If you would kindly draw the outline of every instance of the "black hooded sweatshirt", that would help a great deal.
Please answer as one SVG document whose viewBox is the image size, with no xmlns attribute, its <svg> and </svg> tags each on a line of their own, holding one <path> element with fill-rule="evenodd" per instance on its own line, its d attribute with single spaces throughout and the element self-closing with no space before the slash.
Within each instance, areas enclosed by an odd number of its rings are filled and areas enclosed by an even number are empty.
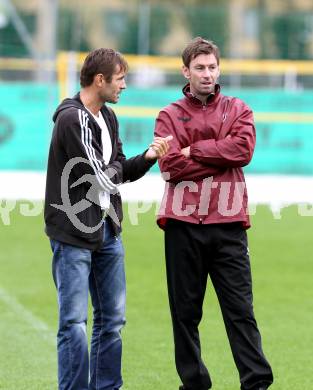
<svg viewBox="0 0 313 390">
<path fill-rule="evenodd" d="M 75 246 L 95 250 L 101 247 L 103 236 L 103 221 L 104 213 L 100 206 L 99 197 L 99 191 L 105 191 L 110 193 L 110 208 L 106 212 L 106 217 L 112 225 L 115 235 L 119 235 L 123 217 L 121 199 L 117 184 L 136 180 L 143 176 L 156 161 L 146 161 L 144 157 L 145 152 L 140 155 L 127 159 L 124 154 L 118 130 L 118 122 L 113 110 L 105 105 L 101 108 L 101 112 L 108 128 L 112 144 L 112 154 L 109 164 L 105 165 L 103 158 L 103 148 L 101 134 L 101 129 L 96 121 L 82 103 L 78 94 L 71 99 L 65 99 L 59 106 L 53 116 L 54 126 L 50 147 L 48 160 L 44 214 L 45 222 L 45 231 L 50 238 Z"/>
</svg>

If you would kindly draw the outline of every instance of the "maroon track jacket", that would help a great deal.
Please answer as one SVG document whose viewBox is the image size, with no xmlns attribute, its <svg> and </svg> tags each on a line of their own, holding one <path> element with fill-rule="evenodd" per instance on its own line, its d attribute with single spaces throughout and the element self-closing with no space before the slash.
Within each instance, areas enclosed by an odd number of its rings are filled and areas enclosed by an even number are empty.
<svg viewBox="0 0 313 390">
<path fill-rule="evenodd" d="M 155 135 L 163 137 L 173 135 L 168 154 L 159 160 L 159 166 L 166 184 L 163 198 L 157 219 L 159 226 L 164 229 L 167 218 L 177 219 L 197 224 L 226 223 L 240 221 L 246 229 L 250 226 L 247 204 L 247 191 L 242 167 L 248 164 L 252 157 L 255 145 L 255 130 L 252 110 L 244 102 L 235 97 L 224 96 L 220 92 L 220 86 L 217 84 L 215 93 L 210 96 L 206 105 L 191 95 L 189 83 L 183 89 L 184 97 L 161 110 L 156 121 Z M 181 154 L 181 149 L 190 145 L 190 159 Z"/>
</svg>

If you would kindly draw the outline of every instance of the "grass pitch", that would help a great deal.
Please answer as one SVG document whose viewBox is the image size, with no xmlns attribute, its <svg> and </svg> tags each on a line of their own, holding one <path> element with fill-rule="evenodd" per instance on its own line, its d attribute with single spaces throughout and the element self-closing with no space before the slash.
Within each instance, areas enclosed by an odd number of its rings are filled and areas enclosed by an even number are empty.
<svg viewBox="0 0 313 390">
<path fill-rule="evenodd" d="M 273 368 L 276 383 L 270 389 L 283 390 L 312 390 L 313 292 L 312 217 L 301 217 L 296 206 L 284 209 L 280 220 L 275 220 L 268 207 L 258 206 L 255 214 L 252 218 L 253 227 L 248 231 L 254 286 L 254 301 L 256 317 L 262 334 L 264 351 Z M 51 254 L 48 241 L 43 232 L 43 216 L 29 217 L 21 216 L 18 205 L 10 215 L 10 225 L 4 225 L 0 218 L 0 390 L 48 390 L 57 389 L 56 370 L 55 334 L 57 327 L 57 300 L 51 274 Z M 125 216 L 123 239 L 126 252 L 127 292 L 127 325 L 123 331 L 124 351 L 123 358 L 124 390 L 177 390 L 180 383 L 174 368 L 172 333 L 167 298 L 163 246 L 163 233 L 157 228 L 153 211 L 140 215 L 138 225 L 132 226 L 127 215 L 128 205 L 124 205 Z M 203 355 L 213 381 L 213 388 L 217 390 L 239 390 L 238 374 L 234 365 L 215 294 L 209 282 L 204 308 L 204 316 L 200 327 Z"/>
</svg>

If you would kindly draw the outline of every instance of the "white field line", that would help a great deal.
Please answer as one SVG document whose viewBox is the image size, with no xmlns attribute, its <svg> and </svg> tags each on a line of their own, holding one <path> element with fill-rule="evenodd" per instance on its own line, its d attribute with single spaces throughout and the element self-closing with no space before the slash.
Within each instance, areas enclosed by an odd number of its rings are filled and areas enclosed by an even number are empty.
<svg viewBox="0 0 313 390">
<path fill-rule="evenodd" d="M 22 319 L 29 327 L 35 331 L 46 341 L 51 345 L 56 346 L 56 338 L 53 332 L 46 323 L 33 314 L 32 312 L 19 302 L 15 297 L 11 295 L 4 289 L 0 285 L 0 300 L 8 307 L 10 311 L 14 311 L 16 314 L 18 319 Z"/>
</svg>

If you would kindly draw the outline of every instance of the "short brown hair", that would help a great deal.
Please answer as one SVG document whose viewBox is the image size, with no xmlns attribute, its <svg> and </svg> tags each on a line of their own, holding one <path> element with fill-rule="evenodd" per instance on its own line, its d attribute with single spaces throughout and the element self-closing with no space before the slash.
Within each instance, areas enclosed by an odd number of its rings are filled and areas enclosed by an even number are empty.
<svg viewBox="0 0 313 390">
<path fill-rule="evenodd" d="M 200 37 L 196 37 L 190 42 L 184 50 L 182 54 L 182 56 L 183 64 L 187 67 L 189 67 L 191 61 L 199 55 L 202 54 L 212 54 L 216 57 L 217 63 L 219 65 L 220 53 L 219 49 L 216 44 L 212 41 L 207 40 Z"/>
<path fill-rule="evenodd" d="M 99 48 L 89 53 L 85 59 L 84 63 L 81 70 L 80 77 L 80 83 L 82 87 L 86 87 L 91 85 L 94 79 L 94 76 L 98 74 L 103 74 L 107 82 L 111 82 L 112 77 L 116 70 L 116 66 L 119 65 L 121 70 L 127 72 L 128 68 L 128 65 L 126 61 L 120 53 L 112 49 L 103 48 Z"/>
</svg>

